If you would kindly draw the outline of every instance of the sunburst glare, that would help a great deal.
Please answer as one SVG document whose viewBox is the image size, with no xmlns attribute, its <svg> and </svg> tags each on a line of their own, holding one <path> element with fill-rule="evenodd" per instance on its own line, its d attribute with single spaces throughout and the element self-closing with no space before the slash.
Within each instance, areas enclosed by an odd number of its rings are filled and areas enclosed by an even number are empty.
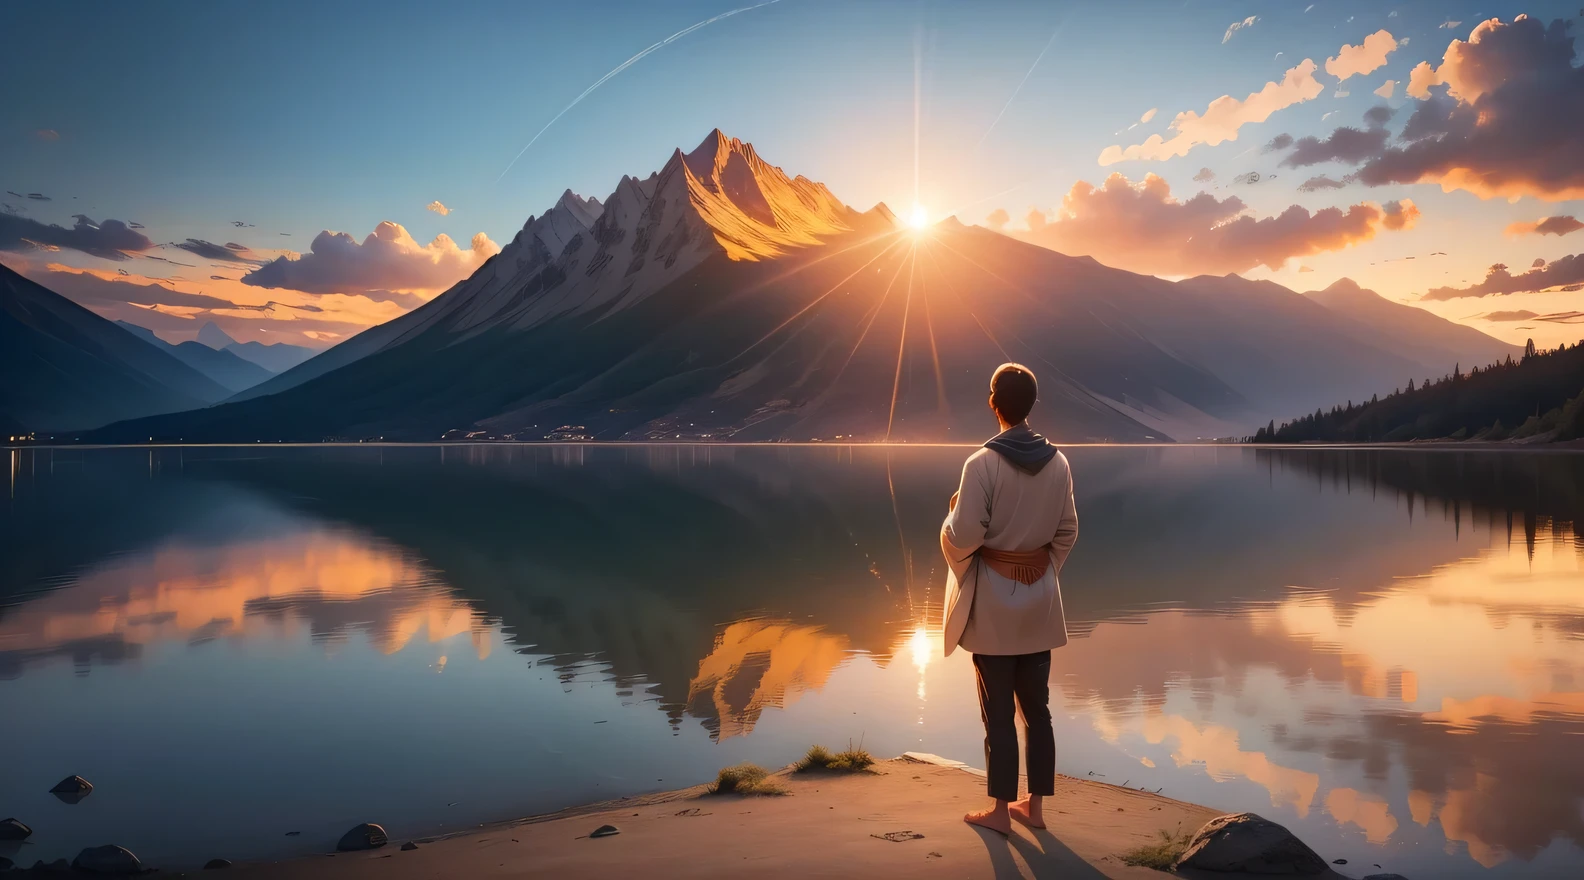
<svg viewBox="0 0 1584 880">
<path fill-rule="evenodd" d="M 928 225 L 929 221 L 928 215 L 925 209 L 921 206 L 915 205 L 908 217 L 908 225 L 915 230 L 922 230 Z"/>
</svg>

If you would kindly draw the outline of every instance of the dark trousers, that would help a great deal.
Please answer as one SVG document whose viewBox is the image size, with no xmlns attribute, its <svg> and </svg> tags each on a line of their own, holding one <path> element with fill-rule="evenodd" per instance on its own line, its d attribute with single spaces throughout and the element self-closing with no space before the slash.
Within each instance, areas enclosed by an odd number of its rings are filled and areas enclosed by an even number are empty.
<svg viewBox="0 0 1584 880">
<path fill-rule="evenodd" d="M 1017 800 L 1019 788 L 1019 760 L 1015 713 L 1020 708 L 1024 719 L 1026 746 L 1025 760 L 1030 794 L 1049 796 L 1054 795 L 1055 747 L 1049 704 L 1049 683 L 1051 655 L 1048 651 L 1021 655 L 973 655 L 983 722 L 986 730 L 985 747 L 989 796 L 1004 800 Z"/>
</svg>

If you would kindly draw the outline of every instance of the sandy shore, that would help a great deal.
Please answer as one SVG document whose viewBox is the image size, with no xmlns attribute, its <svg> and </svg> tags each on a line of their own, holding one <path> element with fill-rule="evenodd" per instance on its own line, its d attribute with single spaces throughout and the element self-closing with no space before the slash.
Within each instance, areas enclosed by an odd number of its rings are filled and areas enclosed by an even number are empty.
<svg viewBox="0 0 1584 880">
<path fill-rule="evenodd" d="M 940 877 L 963 878 L 1160 878 L 1160 872 L 1124 864 L 1119 854 L 1158 840 L 1160 831 L 1194 831 L 1219 811 L 1090 780 L 1059 777 L 1056 796 L 1047 802 L 1048 832 L 1017 827 L 1010 839 L 963 824 L 961 814 L 986 803 L 983 779 L 958 765 L 903 756 L 861 774 L 777 774 L 789 793 L 784 796 L 716 796 L 704 786 L 592 805 L 441 838 L 417 839 L 417 850 L 401 851 L 401 839 L 372 852 L 336 854 L 270 863 L 237 864 L 228 873 L 253 878 L 323 878 L 327 880 L 451 878 L 610 878 L 637 871 L 648 877 L 733 878 Z M 590 839 L 589 833 L 605 823 L 621 829 L 617 836 Z"/>
</svg>

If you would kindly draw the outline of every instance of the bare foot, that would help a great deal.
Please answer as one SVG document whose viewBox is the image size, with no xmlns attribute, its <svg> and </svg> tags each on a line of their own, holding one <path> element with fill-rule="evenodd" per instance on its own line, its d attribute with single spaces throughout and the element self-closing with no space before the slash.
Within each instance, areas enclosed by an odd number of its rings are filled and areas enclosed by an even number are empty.
<svg viewBox="0 0 1584 880">
<path fill-rule="evenodd" d="M 966 823 L 989 829 L 1004 835 L 1010 835 L 1011 829 L 1010 820 L 1005 806 L 1000 806 L 989 809 L 967 813 L 963 818 Z"/>
<path fill-rule="evenodd" d="M 1042 813 L 1042 805 L 1037 803 L 1031 803 L 1030 799 L 1026 798 L 1009 805 L 1008 811 L 1010 818 L 1026 826 L 1037 829 L 1046 829 Z"/>
</svg>

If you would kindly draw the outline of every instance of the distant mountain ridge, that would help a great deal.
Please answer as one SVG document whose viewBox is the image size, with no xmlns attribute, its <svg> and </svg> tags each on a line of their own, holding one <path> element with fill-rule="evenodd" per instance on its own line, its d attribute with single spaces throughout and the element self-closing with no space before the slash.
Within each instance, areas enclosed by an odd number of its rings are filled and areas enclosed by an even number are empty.
<svg viewBox="0 0 1584 880">
<path fill-rule="evenodd" d="M 231 392 L 240 392 L 270 378 L 275 374 L 225 349 L 217 350 L 204 342 L 191 340 L 177 344 L 167 342 L 148 329 L 125 321 L 115 321 L 117 325 L 155 347 L 168 352 Z"/>
<path fill-rule="evenodd" d="M 39 432 L 64 431 L 92 428 L 111 422 L 150 414 L 190 410 L 223 399 L 231 392 L 170 354 L 158 349 L 113 323 L 0 264 L 0 378 L 0 418 Z"/>
<path fill-rule="evenodd" d="M 200 328 L 196 341 L 214 350 L 228 352 L 243 360 L 260 367 L 272 376 L 295 367 L 318 354 L 318 350 L 286 343 L 239 342 L 227 334 L 213 322 L 209 321 Z M 246 387 L 259 384 L 255 381 Z"/>
<path fill-rule="evenodd" d="M 1323 290 L 1305 292 L 1303 295 L 1358 323 L 1360 336 L 1375 345 L 1401 354 L 1425 365 L 1430 370 L 1424 375 L 1442 375 L 1447 371 L 1445 363 L 1450 355 L 1465 367 L 1493 364 L 1522 352 L 1521 347 L 1501 341 L 1469 326 L 1446 320 L 1423 309 L 1391 301 L 1373 291 L 1361 287 L 1350 278 L 1342 278 Z"/>
<path fill-rule="evenodd" d="M 1049 251 L 950 218 L 921 233 L 900 227 L 884 204 L 863 213 L 846 206 L 823 186 L 763 162 L 752 146 L 714 131 L 690 153 L 678 150 L 649 178 L 624 177 L 605 200 L 565 193 L 471 276 L 412 312 L 359 334 L 219 407 L 114 426 L 98 437 L 175 436 L 218 440 L 360 438 L 435 439 L 452 430 L 529 438 L 808 440 L 976 440 L 994 427 L 983 405 L 988 374 L 1003 360 L 1023 360 L 1042 377 L 1041 424 L 1057 439 L 1134 441 L 1244 435 L 1269 418 L 1393 386 L 1444 357 L 1447 369 L 1463 355 L 1437 343 L 1407 354 L 1373 339 L 1357 318 L 1278 285 L 1232 277 L 1169 282 Z"/>
</svg>

